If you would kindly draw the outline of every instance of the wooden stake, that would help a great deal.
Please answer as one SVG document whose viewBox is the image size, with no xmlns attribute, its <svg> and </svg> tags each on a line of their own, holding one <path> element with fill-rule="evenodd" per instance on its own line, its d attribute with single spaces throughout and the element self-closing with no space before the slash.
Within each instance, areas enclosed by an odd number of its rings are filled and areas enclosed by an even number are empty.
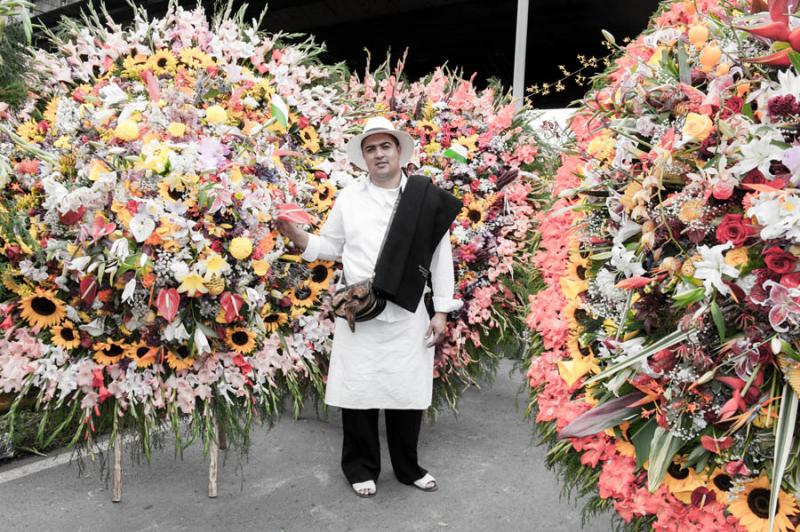
<svg viewBox="0 0 800 532">
<path fill-rule="evenodd" d="M 209 498 L 217 498 L 217 492 L 218 467 L 219 451 L 219 446 L 220 432 L 216 420 L 213 420 L 214 428 L 214 433 L 211 441 L 209 445 L 209 455 L 208 494 Z"/>
<path fill-rule="evenodd" d="M 223 451 L 228 449 L 228 443 L 226 433 L 223 427 L 218 425 L 217 428 L 218 432 L 219 450 Z"/>
<path fill-rule="evenodd" d="M 123 440 L 120 434 L 118 433 L 115 438 L 113 449 L 112 483 L 112 502 L 117 503 L 121 501 L 122 495 L 122 456 Z"/>
</svg>

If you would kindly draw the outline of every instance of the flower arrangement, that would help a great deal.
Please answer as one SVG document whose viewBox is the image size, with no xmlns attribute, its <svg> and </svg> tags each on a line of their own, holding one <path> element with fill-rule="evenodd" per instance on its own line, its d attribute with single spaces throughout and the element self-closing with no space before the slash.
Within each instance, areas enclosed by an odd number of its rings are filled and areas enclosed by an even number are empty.
<svg viewBox="0 0 800 532">
<path fill-rule="evenodd" d="M 347 91 L 347 99 L 361 114 L 384 114 L 417 140 L 418 149 L 407 171 L 428 176 L 437 185 L 457 196 L 465 205 L 450 230 L 456 274 L 456 297 L 465 303 L 450 321 L 445 342 L 438 349 L 435 366 L 435 403 L 445 401 L 455 408 L 460 391 L 465 385 L 475 384 L 477 376 L 491 374 L 500 356 L 518 357 L 529 341 L 523 319 L 526 298 L 529 291 L 537 289 L 538 275 L 529 265 L 529 257 L 536 244 L 533 215 L 544 203 L 546 194 L 545 177 L 554 171 L 556 129 L 535 133 L 533 123 L 536 113 L 527 108 L 516 111 L 508 93 L 496 85 L 480 91 L 472 81 L 442 67 L 424 78 L 411 82 L 403 78 L 404 57 L 392 68 L 388 60 L 373 71 L 368 68 L 362 77 L 352 76 Z M 333 156 L 341 168 L 346 168 L 346 155 L 341 144 Z"/>
<path fill-rule="evenodd" d="M 311 389 L 323 390 L 322 358 L 328 349 L 333 324 L 319 302 L 333 276 L 332 263 L 302 264 L 288 253 L 272 222 L 277 216 L 298 216 L 298 205 L 317 214 L 299 218 L 313 224 L 330 206 L 331 187 L 317 169 L 325 160 L 322 136 L 333 136 L 335 125 L 322 123 L 331 113 L 335 71 L 316 62 L 313 41 L 293 45 L 280 35 L 264 35 L 237 17 L 222 15 L 210 24 L 202 9 L 189 11 L 172 4 L 164 18 L 150 22 L 142 9 L 127 30 L 93 15 L 80 24 L 68 21 L 63 38 L 54 36 L 55 54 L 37 51 L 37 61 L 50 72 L 49 81 L 19 114 L 0 123 L 4 165 L 0 187 L 0 259 L 3 338 L 0 342 L 0 391 L 14 395 L 11 417 L 25 397 L 34 397 L 47 414 L 61 412 L 66 421 L 45 437 L 51 439 L 74 419 L 81 419 L 72 442 L 91 440 L 98 419 L 138 427 L 146 445 L 154 426 L 168 418 L 179 432 L 178 416 L 190 416 L 193 436 L 210 437 L 215 417 L 234 441 L 245 441 L 253 416 L 278 414 L 284 396 L 291 396 L 297 411 Z"/>
<path fill-rule="evenodd" d="M 246 445 L 252 420 L 274 418 L 289 397 L 297 414 L 305 399 L 322 396 L 333 327 L 325 294 L 338 275 L 332 262 L 303 263 L 275 229 L 273 221 L 282 216 L 317 228 L 324 222 L 338 191 L 354 179 L 344 153 L 345 141 L 358 127 L 358 119 L 378 112 L 387 114 L 421 141 L 416 167 L 464 200 L 464 210 L 452 230 L 463 309 L 453 324 L 437 362 L 437 402 L 454 406 L 463 387 L 490 368 L 504 344 L 515 347 L 522 326 L 524 288 L 538 279 L 525 262 L 534 243 L 531 217 L 545 191 L 540 179 L 549 155 L 527 122 L 531 112 L 516 113 L 507 94 L 495 86 L 479 92 L 471 81 L 444 70 L 410 84 L 386 67 L 359 78 L 315 60 L 320 50 L 312 39 L 297 43 L 282 35 L 266 35 L 228 10 L 208 20 L 202 8 L 190 11 L 172 4 L 164 18 L 150 21 L 141 8 L 129 28 L 118 27 L 106 14 L 92 11 L 80 22 L 67 20 L 59 34 L 50 34 L 55 52 L 35 51 L 36 61 L 48 75 L 19 112 L 0 121 L 0 331 L 0 398 L 10 403 L 5 419 L 12 429 L 22 406 L 32 401 L 43 414 L 38 437 L 46 444 L 73 428 L 72 444 L 91 442 L 100 430 L 137 430 L 147 454 L 155 426 L 168 421 L 184 446 L 180 419 L 189 418 L 189 441 L 199 438 L 207 445 L 218 422 L 234 444 Z"/>
<path fill-rule="evenodd" d="M 620 51 L 608 72 L 598 77 L 571 124 L 575 143 L 556 176 L 554 207 L 540 220 L 541 244 L 534 260 L 546 283 L 544 292 L 531 296 L 528 323 L 544 342 L 545 352 L 532 358 L 528 376 L 532 390 L 531 406 L 543 440 L 549 445 L 548 464 L 561 468 L 569 485 L 590 496 L 589 511 L 613 507 L 625 528 L 668 530 L 794 530 L 800 520 L 797 499 L 799 463 L 794 459 L 800 341 L 800 227 L 796 154 L 800 55 L 792 48 L 791 18 L 797 2 L 721 2 L 665 1 L 644 33 Z"/>
</svg>

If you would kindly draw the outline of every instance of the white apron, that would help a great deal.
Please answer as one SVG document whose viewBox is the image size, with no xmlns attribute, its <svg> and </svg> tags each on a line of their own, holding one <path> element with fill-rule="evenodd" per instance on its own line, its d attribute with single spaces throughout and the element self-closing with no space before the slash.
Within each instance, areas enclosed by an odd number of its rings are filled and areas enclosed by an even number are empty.
<svg viewBox="0 0 800 532">
<path fill-rule="evenodd" d="M 425 306 L 420 303 L 415 314 L 405 320 L 388 322 L 376 319 L 356 324 L 356 333 L 351 332 L 345 319 L 337 318 L 330 364 L 325 401 L 327 405 L 355 409 L 426 409 L 431 405 L 433 376 L 434 347 L 428 348 L 424 337 L 430 322 Z"/>
</svg>

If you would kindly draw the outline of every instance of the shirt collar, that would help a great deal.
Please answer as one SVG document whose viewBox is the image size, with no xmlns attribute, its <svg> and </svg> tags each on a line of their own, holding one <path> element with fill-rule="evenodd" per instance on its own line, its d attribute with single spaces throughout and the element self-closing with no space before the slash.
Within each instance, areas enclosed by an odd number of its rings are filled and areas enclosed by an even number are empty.
<svg viewBox="0 0 800 532">
<path fill-rule="evenodd" d="M 381 194 L 381 190 L 385 190 L 373 184 L 370 177 L 366 176 L 363 181 L 362 185 L 374 200 L 379 203 L 387 203 L 389 199 L 386 194 Z M 401 192 L 405 188 L 408 178 L 405 171 L 401 170 L 401 177 L 400 188 Z"/>
</svg>

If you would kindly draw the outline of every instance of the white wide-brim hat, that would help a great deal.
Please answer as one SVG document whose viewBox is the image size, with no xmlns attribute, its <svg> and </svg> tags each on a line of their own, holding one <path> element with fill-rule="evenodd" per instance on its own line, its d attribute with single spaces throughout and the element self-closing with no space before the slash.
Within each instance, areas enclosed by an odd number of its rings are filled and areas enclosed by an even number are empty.
<svg viewBox="0 0 800 532">
<path fill-rule="evenodd" d="M 400 150 L 399 163 L 402 168 L 412 159 L 414 148 L 414 139 L 407 133 L 396 129 L 390 120 L 381 116 L 376 116 L 368 119 L 361 134 L 353 137 L 349 140 L 346 146 L 346 150 L 349 160 L 355 165 L 363 170 L 367 170 L 367 166 L 362 153 L 362 141 L 369 136 L 380 133 L 385 133 L 393 136 L 398 140 Z"/>
</svg>

